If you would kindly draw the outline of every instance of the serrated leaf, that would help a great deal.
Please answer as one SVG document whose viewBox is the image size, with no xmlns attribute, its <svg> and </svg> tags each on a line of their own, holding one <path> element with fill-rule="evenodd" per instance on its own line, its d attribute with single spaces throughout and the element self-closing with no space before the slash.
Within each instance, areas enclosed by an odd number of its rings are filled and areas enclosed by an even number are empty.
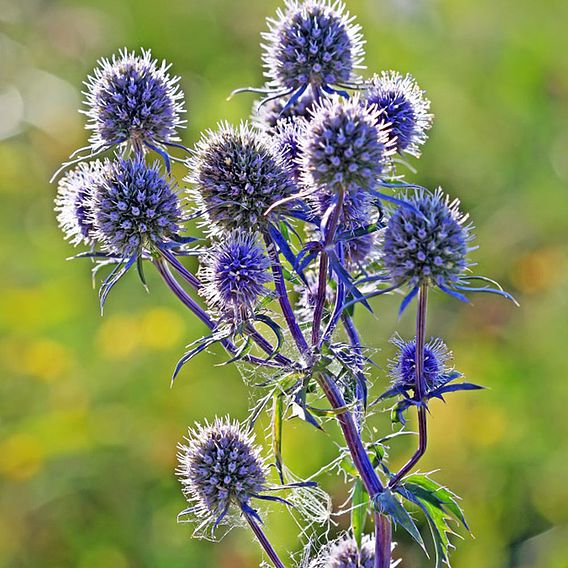
<svg viewBox="0 0 568 568">
<path fill-rule="evenodd" d="M 392 520 L 406 530 L 412 537 L 423 549 L 426 554 L 427 554 L 422 537 L 414 521 L 408 512 L 393 493 L 388 489 L 386 489 L 375 497 L 374 504 L 377 511 L 386 515 L 390 516 Z"/>
<path fill-rule="evenodd" d="M 469 527 L 467 523 L 462 510 L 457 502 L 458 496 L 447 488 L 439 484 L 426 475 L 418 474 L 412 474 L 404 479 L 403 484 L 409 491 L 421 498 L 437 504 L 454 517 L 458 521 L 469 531 Z"/>
<path fill-rule="evenodd" d="M 352 498 L 351 525 L 352 532 L 359 551 L 361 548 L 362 540 L 364 532 L 367 514 L 367 504 L 369 497 L 367 492 L 361 479 L 357 478 L 354 483 Z"/>
</svg>

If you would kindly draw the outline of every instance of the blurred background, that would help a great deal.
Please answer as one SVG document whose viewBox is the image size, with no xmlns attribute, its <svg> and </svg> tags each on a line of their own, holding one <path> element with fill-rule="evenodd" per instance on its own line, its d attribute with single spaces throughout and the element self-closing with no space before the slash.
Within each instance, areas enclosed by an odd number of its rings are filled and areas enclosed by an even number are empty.
<svg viewBox="0 0 568 568">
<path fill-rule="evenodd" d="M 74 252 L 62 239 L 51 207 L 55 189 L 47 181 L 60 162 L 87 140 L 81 106 L 81 84 L 98 59 L 124 46 L 152 48 L 155 55 L 173 62 L 173 72 L 181 76 L 189 110 L 184 142 L 190 146 L 202 131 L 224 118 L 235 122 L 248 115 L 253 99 L 244 94 L 227 103 L 224 98 L 235 87 L 262 84 L 259 33 L 280 2 L 269 0 L 126 0 L 0 0 L 0 281 L 0 566 L 10 568 L 194 568 L 248 568 L 259 565 L 256 545 L 244 530 L 235 530 L 219 545 L 190 540 L 190 526 L 176 524 L 176 515 L 185 505 L 174 474 L 175 448 L 190 423 L 220 413 L 245 418 L 250 401 L 248 390 L 234 367 L 213 367 L 221 353 L 202 355 L 185 370 L 172 391 L 169 387 L 170 371 L 187 344 L 205 331 L 178 306 L 153 274 L 148 296 L 132 273 L 114 289 L 101 319 L 87 261 L 65 261 Z M 369 73 L 388 68 L 412 72 L 431 98 L 436 124 L 418 166 L 420 183 L 459 196 L 477 226 L 479 273 L 493 276 L 519 297 L 520 310 L 499 298 L 475 296 L 473 308 L 436 295 L 431 306 L 428 332 L 445 337 L 456 355 L 456 365 L 471 380 L 491 388 L 481 393 L 449 395 L 447 404 L 432 404 L 430 449 L 421 467 L 461 495 L 475 539 L 464 534 L 453 557 L 454 568 L 566 568 L 568 564 L 568 369 L 567 360 L 568 282 L 568 65 L 566 35 L 568 4 L 563 0 L 350 0 L 347 4 L 365 30 Z M 289 466 L 300 475 L 310 475 L 335 455 L 338 433 L 332 425 L 324 435 L 299 422 L 287 424 L 284 453 Z M 391 352 L 386 340 L 396 330 L 410 334 L 412 312 L 397 321 L 397 301 L 387 299 L 377 304 L 377 316 L 358 320 L 382 368 Z M 285 511 L 275 508 L 266 527 L 278 550 L 298 550 L 297 529 Z M 434 565 L 399 533 L 404 568 L 420 568 Z M 321 481 L 339 506 L 347 494 L 341 479 L 332 476 Z M 400 465 L 413 449 L 409 439 L 392 447 L 394 464 Z M 377 393 L 386 383 L 384 369 L 376 371 Z M 372 419 L 383 434 L 391 430 L 387 420 Z"/>
</svg>

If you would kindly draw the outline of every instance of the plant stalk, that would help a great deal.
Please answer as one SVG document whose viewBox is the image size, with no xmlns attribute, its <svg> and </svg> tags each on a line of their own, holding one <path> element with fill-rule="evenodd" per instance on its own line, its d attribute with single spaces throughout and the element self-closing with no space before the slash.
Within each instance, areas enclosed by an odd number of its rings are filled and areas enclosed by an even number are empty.
<svg viewBox="0 0 568 568">
<path fill-rule="evenodd" d="M 272 546 L 257 520 L 249 513 L 243 510 L 243 514 L 259 543 L 266 553 L 274 567 L 275 568 L 285 568 L 285 566 Z"/>
</svg>

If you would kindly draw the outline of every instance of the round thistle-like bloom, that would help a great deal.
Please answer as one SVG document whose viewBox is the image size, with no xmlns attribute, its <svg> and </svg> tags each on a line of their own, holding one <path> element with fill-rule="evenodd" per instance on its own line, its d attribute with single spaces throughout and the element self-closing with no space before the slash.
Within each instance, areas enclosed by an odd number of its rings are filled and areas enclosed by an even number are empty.
<svg viewBox="0 0 568 568">
<path fill-rule="evenodd" d="M 207 252 L 203 258 L 199 272 L 199 276 L 203 284 L 201 291 L 210 309 L 233 322 L 238 323 L 252 314 L 259 299 L 269 293 L 265 286 L 270 281 L 270 275 L 268 271 L 270 263 L 264 249 L 257 241 L 254 234 L 250 234 L 240 230 L 235 230 L 220 242 L 216 243 Z"/>
<path fill-rule="evenodd" d="M 328 100 L 316 108 L 308 130 L 302 144 L 302 170 L 307 185 L 334 190 L 342 186 L 349 192 L 374 189 L 392 151 L 389 141 L 388 132 L 375 108 L 361 104 L 356 96 L 347 101 L 337 98 Z"/>
<path fill-rule="evenodd" d="M 401 206 L 391 215 L 384 233 L 383 258 L 384 265 L 394 283 L 400 285 L 407 283 L 413 287 L 426 284 L 438 286 L 445 291 L 459 283 L 468 265 L 467 254 L 469 250 L 468 243 L 471 239 L 470 226 L 465 226 L 468 216 L 460 213 L 458 200 L 451 201 L 439 188 L 434 194 L 424 191 L 420 191 L 405 199 L 414 209 L 407 206 Z"/>
<path fill-rule="evenodd" d="M 262 34 L 265 41 L 263 59 L 265 67 L 265 74 L 274 90 L 290 93 L 302 89 L 311 84 L 318 87 L 341 86 L 352 82 L 355 70 L 362 68 L 364 42 L 358 25 L 353 24 L 353 18 L 349 16 L 342 2 L 327 0 L 287 0 L 285 10 L 278 10 L 276 19 L 268 19 L 269 32 Z"/>
<path fill-rule="evenodd" d="M 176 130 L 185 123 L 180 117 L 183 112 L 183 94 L 179 87 L 179 77 L 168 75 L 169 65 L 164 62 L 159 65 L 157 60 L 152 59 L 150 51 L 142 50 L 141 57 L 124 49 L 110 59 L 101 59 L 98 66 L 86 82 L 86 103 L 89 109 L 83 112 L 90 118 L 87 128 L 93 131 L 90 142 L 94 150 L 128 141 L 138 146 L 144 143 L 157 144 L 178 140 Z"/>
<path fill-rule="evenodd" d="M 392 385 L 406 391 L 414 389 L 416 382 L 416 340 L 405 341 L 398 335 L 390 340 L 398 349 L 396 356 L 389 363 L 389 373 L 392 379 Z M 433 338 L 424 345 L 424 367 L 423 374 L 427 389 L 429 391 L 447 382 L 447 375 L 450 370 L 446 364 L 451 360 L 451 354 L 444 342 L 438 338 Z"/>
<path fill-rule="evenodd" d="M 301 151 L 301 142 L 307 131 L 308 122 L 302 118 L 297 118 L 293 120 L 280 120 L 274 128 L 272 139 L 275 149 L 287 165 L 295 181 L 298 182 L 301 175 L 300 165 Z"/>
<path fill-rule="evenodd" d="M 258 449 L 254 444 L 254 437 L 250 434 L 237 422 L 231 422 L 228 418 L 222 419 L 216 418 L 212 424 L 197 425 L 195 429 L 190 429 L 186 444 L 178 445 L 178 465 L 176 472 L 182 485 L 182 490 L 191 507 L 179 515 L 192 514 L 202 526 L 210 523 L 219 524 L 230 510 L 231 505 L 247 509 L 252 498 L 256 497 L 267 488 L 267 469 Z"/>
<path fill-rule="evenodd" d="M 308 568 L 373 568 L 375 556 L 375 540 L 368 536 L 363 537 L 360 552 L 355 541 L 349 534 L 345 534 L 326 545 L 316 558 L 309 563 Z M 391 564 L 393 568 L 398 562 Z"/>
<path fill-rule="evenodd" d="M 104 249 L 125 258 L 141 254 L 145 250 L 160 246 L 177 236 L 183 218 L 177 194 L 168 180 L 163 176 L 157 163 L 147 165 L 142 156 L 131 159 L 120 159 L 106 163 L 101 175 L 97 179 L 93 189 L 90 208 L 96 237 L 103 245 Z"/>
<path fill-rule="evenodd" d="M 365 93 L 365 100 L 371 105 L 375 105 L 381 113 L 381 118 L 391 126 L 389 135 L 395 144 L 396 150 L 399 154 L 405 152 L 418 157 L 420 153 L 420 146 L 424 144 L 427 139 L 427 131 L 431 128 L 433 116 L 429 113 L 430 102 L 410 74 L 404 76 L 394 70 L 373 76 Z"/>
<path fill-rule="evenodd" d="M 275 151 L 268 137 L 243 124 L 236 128 L 227 123 L 222 123 L 216 132 L 209 131 L 198 144 L 189 165 L 190 172 L 188 180 L 196 186 L 192 193 L 207 221 L 204 225 L 209 232 L 215 234 L 234 229 L 243 228 L 249 231 L 262 230 L 273 216 L 264 215 L 268 208 L 274 203 L 292 194 L 296 190 L 290 171 L 282 159 Z"/>
<path fill-rule="evenodd" d="M 66 237 L 74 246 L 82 243 L 87 244 L 94 242 L 93 227 L 90 211 L 90 199 L 91 193 L 101 175 L 103 165 L 99 160 L 92 162 L 82 162 L 73 169 L 69 171 L 59 180 L 57 195 L 55 201 L 55 209 L 59 226 L 63 231 Z"/>
<path fill-rule="evenodd" d="M 302 118 L 309 120 L 312 118 L 310 113 L 314 106 L 315 102 L 311 89 L 293 104 L 287 106 L 287 99 L 274 99 L 264 104 L 260 101 L 256 101 L 253 105 L 253 110 L 252 114 L 254 122 L 261 128 L 268 130 L 274 128 L 279 121 Z"/>
</svg>

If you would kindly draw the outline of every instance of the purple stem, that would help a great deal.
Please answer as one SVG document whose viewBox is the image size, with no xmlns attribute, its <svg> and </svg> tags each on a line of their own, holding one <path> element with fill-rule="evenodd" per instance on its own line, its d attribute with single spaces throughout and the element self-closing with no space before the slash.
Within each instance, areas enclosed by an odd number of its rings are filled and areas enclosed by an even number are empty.
<svg viewBox="0 0 568 568">
<path fill-rule="evenodd" d="M 281 265 L 277 249 L 275 244 L 266 232 L 264 237 L 269 257 L 271 261 L 271 268 L 273 275 L 274 284 L 283 315 L 286 321 L 291 334 L 300 352 L 304 356 L 308 356 L 310 349 L 297 321 L 292 307 L 290 303 Z"/>
<path fill-rule="evenodd" d="M 373 497 L 382 492 L 384 488 L 374 469 L 363 444 L 357 427 L 352 415 L 349 411 L 336 415 L 355 466 L 359 473 L 369 495 Z M 334 380 L 325 374 L 322 373 L 318 375 L 318 381 L 329 402 L 333 408 L 341 408 L 347 406 L 341 393 Z"/>
<path fill-rule="evenodd" d="M 389 517 L 376 512 L 374 515 L 375 523 L 375 555 L 374 568 L 390 568 L 391 561 L 392 539 L 392 525 Z"/>
<path fill-rule="evenodd" d="M 261 546 L 264 550 L 275 568 L 285 568 L 285 566 L 272 546 L 267 537 L 255 518 L 249 513 L 243 510 L 243 514 Z"/>
<path fill-rule="evenodd" d="M 338 224 L 343 205 L 345 192 L 344 188 L 340 185 L 338 197 L 338 200 L 328 225 L 325 229 L 324 247 L 321 253 L 318 278 L 318 289 L 314 313 L 312 331 L 312 344 L 316 345 L 319 343 L 321 323 L 326 299 L 327 283 L 327 276 L 329 265 L 329 258 L 326 249 L 332 244 Z"/>
<path fill-rule="evenodd" d="M 419 403 L 418 410 L 419 443 L 418 448 L 410 459 L 389 482 L 389 487 L 394 488 L 407 473 L 414 467 L 424 454 L 427 448 L 427 410 L 424 399 L 426 391 L 424 372 L 424 352 L 426 329 L 428 287 L 424 283 L 419 290 L 417 315 L 416 324 L 416 359 L 415 363 L 416 373 L 416 383 L 415 387 L 416 397 Z"/>
</svg>

